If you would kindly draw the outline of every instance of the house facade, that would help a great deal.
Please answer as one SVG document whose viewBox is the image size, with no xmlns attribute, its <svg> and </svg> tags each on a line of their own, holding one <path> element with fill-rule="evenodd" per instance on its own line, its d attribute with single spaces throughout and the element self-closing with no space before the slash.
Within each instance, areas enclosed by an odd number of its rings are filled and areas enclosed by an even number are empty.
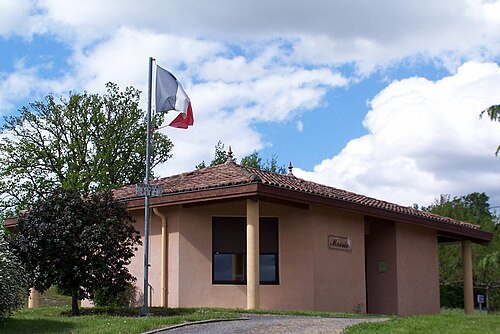
<svg viewBox="0 0 500 334">
<path fill-rule="evenodd" d="M 431 314 L 439 312 L 438 244 L 444 242 L 461 242 L 463 247 L 466 312 L 472 301 L 472 268 L 470 264 L 470 242 L 486 243 L 493 237 L 477 226 L 300 179 L 291 174 L 281 175 L 238 165 L 230 157 L 225 164 L 156 180 L 151 183 L 162 188 L 161 196 L 150 198 L 151 216 L 149 231 L 149 298 L 151 306 L 186 307 L 218 307 L 372 313 L 377 314 Z M 128 208 L 136 220 L 136 227 L 144 238 L 144 198 L 136 195 L 135 185 L 115 190 L 115 198 L 128 202 Z M 140 247 L 130 266 L 130 271 L 137 279 L 138 291 L 142 291 L 144 267 L 144 248 Z"/>
</svg>

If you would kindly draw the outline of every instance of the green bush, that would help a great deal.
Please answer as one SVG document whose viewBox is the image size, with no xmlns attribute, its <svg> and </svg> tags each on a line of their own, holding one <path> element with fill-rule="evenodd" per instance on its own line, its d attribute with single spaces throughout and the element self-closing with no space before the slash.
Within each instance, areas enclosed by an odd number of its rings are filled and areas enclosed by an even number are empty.
<svg viewBox="0 0 500 334">
<path fill-rule="evenodd" d="M 457 308 L 463 308 L 463 301 L 464 303 L 463 294 L 463 287 L 460 286 L 442 285 L 440 287 L 440 303 L 442 308 L 454 309 Z"/>
<path fill-rule="evenodd" d="M 491 311 L 495 312 L 499 312 L 500 310 L 500 288 L 495 288 L 490 294 L 490 307 Z"/>
<path fill-rule="evenodd" d="M 0 228 L 0 320 L 9 317 L 13 311 L 23 306 L 27 295 L 27 281 L 25 272 L 22 266 L 10 249 L 5 236 L 5 232 L 3 228 Z"/>
<path fill-rule="evenodd" d="M 136 302 L 136 290 L 135 286 L 127 282 L 121 289 L 119 289 L 108 287 L 103 287 L 99 289 L 95 292 L 93 297 L 93 301 L 96 306 L 105 306 L 124 307 L 128 307 L 135 306 Z"/>
<path fill-rule="evenodd" d="M 442 308 L 451 309 L 463 308 L 464 303 L 463 288 L 462 286 L 440 285 L 440 304 Z M 498 312 L 500 309 L 500 288 L 495 288 L 490 290 L 489 299 L 490 312 Z M 479 294 L 486 295 L 485 289 L 480 288 L 474 288 L 473 292 L 474 294 L 474 304 L 475 308 L 479 308 L 479 304 L 477 302 L 477 295 Z M 485 303 L 481 305 L 483 309 L 486 309 L 486 305 Z"/>
<path fill-rule="evenodd" d="M 500 288 L 492 288 L 489 293 L 489 311 L 492 312 L 496 312 L 500 311 Z M 485 299 L 486 297 L 486 291 L 483 289 L 478 289 L 477 293 L 480 294 L 485 295 Z M 478 309 L 479 305 L 477 305 L 477 299 L 475 299 L 476 306 Z M 483 309 L 487 308 L 485 304 L 482 305 Z M 477 295 L 475 292 L 475 296 Z"/>
</svg>

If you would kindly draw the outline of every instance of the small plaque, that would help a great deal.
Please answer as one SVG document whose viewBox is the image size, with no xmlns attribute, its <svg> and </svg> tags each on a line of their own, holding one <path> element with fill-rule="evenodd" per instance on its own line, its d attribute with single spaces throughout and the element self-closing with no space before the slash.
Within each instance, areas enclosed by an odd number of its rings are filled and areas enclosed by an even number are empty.
<svg viewBox="0 0 500 334">
<path fill-rule="evenodd" d="M 146 184 L 142 183 L 138 183 L 137 185 L 136 183 L 136 194 L 140 196 L 144 196 L 146 193 Z"/>
<path fill-rule="evenodd" d="M 150 196 L 153 197 L 157 197 L 161 196 L 161 189 L 159 185 L 151 185 L 150 188 Z"/>
<path fill-rule="evenodd" d="M 378 272 L 381 273 L 385 273 L 387 272 L 387 268 L 386 261 L 381 260 L 383 261 L 378 261 Z"/>
<path fill-rule="evenodd" d="M 147 194 L 151 197 L 157 197 L 161 196 L 161 189 L 160 185 L 149 185 L 149 186 L 143 183 L 140 183 L 136 184 L 136 194 L 140 196 L 144 196 Z"/>
<path fill-rule="evenodd" d="M 330 249 L 334 249 L 347 251 L 351 251 L 352 249 L 352 244 L 351 239 L 350 237 L 346 237 L 329 235 L 328 238 L 328 246 Z"/>
</svg>

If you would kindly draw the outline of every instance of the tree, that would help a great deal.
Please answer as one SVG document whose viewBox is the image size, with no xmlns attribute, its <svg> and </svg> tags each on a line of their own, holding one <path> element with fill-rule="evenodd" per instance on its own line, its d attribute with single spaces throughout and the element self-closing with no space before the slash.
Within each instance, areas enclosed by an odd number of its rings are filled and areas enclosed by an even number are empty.
<svg viewBox="0 0 500 334">
<path fill-rule="evenodd" d="M 241 165 L 254 168 L 261 169 L 265 171 L 282 174 L 286 174 L 286 169 L 284 165 L 278 166 L 277 155 L 272 155 L 271 160 L 267 159 L 265 163 L 262 163 L 262 158 L 259 157 L 258 153 L 255 149 L 253 153 L 241 159 Z"/>
<path fill-rule="evenodd" d="M 241 165 L 243 166 L 256 168 L 260 169 L 262 164 L 262 160 L 259 156 L 257 151 L 253 150 L 255 151 L 251 154 L 241 159 Z"/>
<path fill-rule="evenodd" d="M 211 162 L 210 166 L 214 166 L 225 163 L 227 161 L 228 155 L 224 148 L 225 145 L 223 144 L 221 140 L 220 139 L 215 147 L 215 151 L 213 160 Z"/>
<path fill-rule="evenodd" d="M 253 150 L 255 151 L 251 154 L 242 158 L 241 163 L 242 166 L 250 167 L 281 174 L 286 174 L 286 169 L 284 165 L 280 166 L 278 165 L 277 156 L 272 154 L 271 160 L 267 159 L 265 163 L 262 163 L 262 159 L 259 155 L 257 151 Z M 228 155 L 224 148 L 225 146 L 220 139 L 215 147 L 214 159 L 211 162 L 210 166 L 214 166 L 225 163 L 228 159 Z M 195 168 L 198 169 L 202 169 L 206 167 L 205 161 L 201 161 Z"/>
<path fill-rule="evenodd" d="M 224 145 L 220 139 L 217 144 L 215 146 L 214 158 L 212 160 L 210 164 L 210 166 L 214 166 L 222 164 L 226 162 L 228 157 L 227 153 L 224 149 Z M 204 160 L 194 167 L 198 170 L 205 168 L 206 168 L 206 164 Z"/>
<path fill-rule="evenodd" d="M 199 170 L 205 168 L 206 168 L 206 164 L 204 160 L 203 161 L 199 163 L 199 164 L 195 166 L 195 169 Z"/>
<path fill-rule="evenodd" d="M 30 202 L 48 194 L 58 186 L 79 191 L 83 194 L 88 192 L 114 188 L 142 181 L 145 176 L 144 164 L 146 149 L 146 123 L 143 111 L 138 107 L 140 91 L 130 86 L 121 92 L 116 84 L 107 83 L 107 93 L 102 96 L 95 94 L 70 94 L 69 99 L 61 98 L 58 103 L 53 95 L 48 95 L 44 102 L 34 102 L 21 109 L 19 115 L 5 118 L 0 141 L 0 201 L 3 210 L 25 209 Z M 172 144 L 166 136 L 154 131 L 152 144 L 153 154 L 151 168 L 170 159 Z M 153 128 L 159 127 L 164 120 L 160 115 L 153 119 Z"/>
<path fill-rule="evenodd" d="M 489 117 L 491 121 L 500 121 L 500 105 L 493 105 L 488 108 L 482 111 L 480 115 L 481 117 L 486 113 Z M 500 144 L 497 148 L 495 155 L 496 154 L 497 156 L 500 151 Z"/>
<path fill-rule="evenodd" d="M 286 174 L 287 172 L 287 168 L 283 165 L 278 165 L 278 158 L 277 156 L 273 154 L 270 159 L 271 160 L 267 159 L 265 164 L 263 165 L 261 169 L 275 173 L 282 174 Z"/>
<path fill-rule="evenodd" d="M 10 316 L 13 311 L 23 306 L 27 291 L 27 282 L 25 273 L 23 267 L 12 252 L 7 242 L 4 229 L 0 227 L 0 320 Z"/>
<path fill-rule="evenodd" d="M 496 216 L 490 212 L 489 199 L 487 195 L 483 193 L 471 193 L 471 194 L 450 200 L 449 196 L 441 196 L 440 200 L 429 207 L 423 209 L 437 214 L 480 225 L 483 230 L 489 231 L 494 233 L 494 237 L 488 246 L 477 245 L 473 245 L 473 271 L 474 287 L 480 290 L 486 294 L 487 306 L 487 310 L 500 307 L 500 231 L 496 222 Z M 439 251 L 440 267 L 440 282 L 442 289 L 442 294 L 444 295 L 455 287 L 460 287 L 463 283 L 461 250 L 459 245 L 440 245 Z M 450 298 L 454 298 L 451 293 Z"/>
<path fill-rule="evenodd" d="M 29 210 L 18 218 L 18 232 L 11 241 L 15 253 L 26 267 L 30 285 L 41 292 L 56 284 L 65 294 L 72 296 L 72 315 L 79 315 L 78 300 L 86 298 L 92 299 L 95 291 L 104 288 L 118 292 L 136 279 L 129 272 L 127 266 L 134 254 L 137 245 L 141 243 L 139 234 L 131 224 L 132 219 L 126 208 L 125 204 L 114 201 L 111 191 L 102 192 L 82 197 L 78 191 L 58 188 L 49 196 L 38 200 Z"/>
</svg>

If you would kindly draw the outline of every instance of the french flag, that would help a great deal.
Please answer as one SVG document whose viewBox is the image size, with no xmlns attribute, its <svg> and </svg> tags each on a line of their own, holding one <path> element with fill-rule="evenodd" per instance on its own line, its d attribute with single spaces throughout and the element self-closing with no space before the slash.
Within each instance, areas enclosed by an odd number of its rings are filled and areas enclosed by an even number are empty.
<svg viewBox="0 0 500 334">
<path fill-rule="evenodd" d="M 157 65 L 156 72 L 156 85 L 155 89 L 156 107 L 156 112 L 167 112 L 171 110 L 178 111 L 180 114 L 168 125 L 172 127 L 186 129 L 194 124 L 194 119 L 190 100 L 179 81 L 175 77 L 175 76 L 168 71 Z"/>
</svg>

